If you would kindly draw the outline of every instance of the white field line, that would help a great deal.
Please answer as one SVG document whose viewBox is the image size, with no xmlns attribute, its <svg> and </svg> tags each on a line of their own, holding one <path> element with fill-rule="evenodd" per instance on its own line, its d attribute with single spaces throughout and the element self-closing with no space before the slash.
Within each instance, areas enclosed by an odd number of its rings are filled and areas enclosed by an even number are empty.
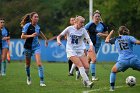
<svg viewBox="0 0 140 93">
<path fill-rule="evenodd" d="M 102 87 L 104 88 L 100 88 L 91 90 L 84 91 L 81 93 L 89 93 L 95 91 L 109 91 L 110 88 L 108 87 Z M 117 88 L 127 87 L 129 86 L 115 86 L 115 90 Z M 138 86 L 140 85 L 140 84 L 135 85 Z"/>
</svg>

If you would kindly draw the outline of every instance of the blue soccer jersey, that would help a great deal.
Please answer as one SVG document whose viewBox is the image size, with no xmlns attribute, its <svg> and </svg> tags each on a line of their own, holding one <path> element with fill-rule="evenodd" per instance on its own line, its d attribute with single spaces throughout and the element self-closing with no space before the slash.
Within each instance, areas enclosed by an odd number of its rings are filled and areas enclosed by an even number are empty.
<svg viewBox="0 0 140 93">
<path fill-rule="evenodd" d="M 8 42 L 6 40 L 2 40 L 3 37 L 8 37 L 9 36 L 9 32 L 7 28 L 4 27 L 1 29 L 0 36 L 1 41 L 0 39 L 1 47 L 2 48 L 8 48 L 9 46 L 8 47 Z"/>
<path fill-rule="evenodd" d="M 40 47 L 39 41 L 38 40 L 38 36 L 40 33 L 40 27 L 38 25 L 34 26 L 30 23 L 26 23 L 23 28 L 22 31 L 22 33 L 29 35 L 30 35 L 36 32 L 37 34 L 37 36 L 33 37 L 27 38 L 25 42 L 24 47 L 26 49 L 34 50 Z"/>
<path fill-rule="evenodd" d="M 95 23 L 91 22 L 90 22 L 85 25 L 85 29 L 88 31 L 90 38 L 92 42 L 95 47 L 95 49 L 96 53 L 97 53 L 100 47 L 102 39 L 101 37 L 96 34 L 98 33 L 102 33 L 107 31 L 107 27 L 101 22 L 100 22 L 96 25 Z"/>
<path fill-rule="evenodd" d="M 124 35 L 122 36 L 121 36 L 114 38 L 109 41 L 111 44 L 115 44 L 116 49 L 117 48 L 119 56 L 118 58 L 118 62 L 120 60 L 130 59 L 129 58 L 135 57 L 135 54 L 133 52 L 133 45 L 135 44 L 136 40 L 133 36 Z"/>
</svg>

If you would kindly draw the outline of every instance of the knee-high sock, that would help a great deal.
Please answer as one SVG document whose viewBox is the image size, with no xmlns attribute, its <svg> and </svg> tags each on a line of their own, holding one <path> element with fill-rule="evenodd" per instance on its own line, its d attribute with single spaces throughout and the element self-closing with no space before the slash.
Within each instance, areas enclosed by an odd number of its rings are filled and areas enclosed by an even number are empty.
<svg viewBox="0 0 140 93">
<path fill-rule="evenodd" d="M 43 68 L 44 67 L 40 66 L 38 68 L 39 78 L 40 76 L 40 81 L 44 81 L 44 73 Z"/>
<path fill-rule="evenodd" d="M 85 71 L 84 67 L 80 67 L 79 69 L 81 77 L 82 77 L 84 81 L 89 82 L 89 79 Z"/>
<path fill-rule="evenodd" d="M 5 74 L 6 72 L 6 61 L 3 61 L 1 65 L 2 65 L 1 68 L 2 73 Z"/>
<path fill-rule="evenodd" d="M 29 79 L 30 77 L 30 66 L 26 66 L 25 70 L 26 68 L 26 74 Z"/>
<path fill-rule="evenodd" d="M 96 68 L 96 64 L 94 63 L 90 63 L 90 69 L 92 76 L 95 76 Z"/>
<path fill-rule="evenodd" d="M 72 74 L 73 74 L 74 70 L 76 66 L 77 65 L 73 64 L 72 65 L 71 69 L 69 73 Z"/>
<path fill-rule="evenodd" d="M 110 74 L 110 85 L 112 89 L 114 89 L 116 77 L 116 73 L 112 72 Z"/>
</svg>

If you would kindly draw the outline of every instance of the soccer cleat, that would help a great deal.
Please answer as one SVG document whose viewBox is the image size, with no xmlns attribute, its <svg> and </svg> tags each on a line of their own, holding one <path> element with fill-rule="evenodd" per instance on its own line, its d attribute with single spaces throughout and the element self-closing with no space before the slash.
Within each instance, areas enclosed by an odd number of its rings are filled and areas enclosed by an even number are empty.
<svg viewBox="0 0 140 93">
<path fill-rule="evenodd" d="M 28 76 L 27 79 L 27 85 L 31 85 L 31 80 Z"/>
<path fill-rule="evenodd" d="M 83 80 L 83 83 L 84 87 L 87 87 L 87 85 L 86 81 Z"/>
<path fill-rule="evenodd" d="M 6 76 L 6 74 L 5 73 L 1 73 L 1 76 Z"/>
<path fill-rule="evenodd" d="M 87 87 L 92 88 L 93 86 L 93 82 L 89 81 L 87 84 Z"/>
<path fill-rule="evenodd" d="M 47 85 L 44 83 L 40 83 L 41 88 L 42 87 L 45 87 Z"/>
<path fill-rule="evenodd" d="M 116 91 L 112 88 L 111 87 L 109 91 Z"/>
<path fill-rule="evenodd" d="M 74 76 L 74 74 L 69 73 L 68 76 Z"/>
<path fill-rule="evenodd" d="M 99 79 L 94 76 L 92 76 L 92 81 L 98 81 Z"/>
<path fill-rule="evenodd" d="M 77 81 L 80 77 L 80 72 L 78 71 L 76 71 L 76 79 Z"/>
</svg>

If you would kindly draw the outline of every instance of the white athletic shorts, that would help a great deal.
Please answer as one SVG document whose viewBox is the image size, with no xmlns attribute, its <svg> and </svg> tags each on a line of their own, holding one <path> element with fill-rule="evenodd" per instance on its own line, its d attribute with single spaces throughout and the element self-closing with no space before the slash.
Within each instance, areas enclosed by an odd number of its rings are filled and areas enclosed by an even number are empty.
<svg viewBox="0 0 140 93">
<path fill-rule="evenodd" d="M 85 55 L 84 50 L 70 50 L 65 52 L 67 52 L 67 58 L 69 58 L 73 56 L 75 56 L 79 57 Z"/>
</svg>

